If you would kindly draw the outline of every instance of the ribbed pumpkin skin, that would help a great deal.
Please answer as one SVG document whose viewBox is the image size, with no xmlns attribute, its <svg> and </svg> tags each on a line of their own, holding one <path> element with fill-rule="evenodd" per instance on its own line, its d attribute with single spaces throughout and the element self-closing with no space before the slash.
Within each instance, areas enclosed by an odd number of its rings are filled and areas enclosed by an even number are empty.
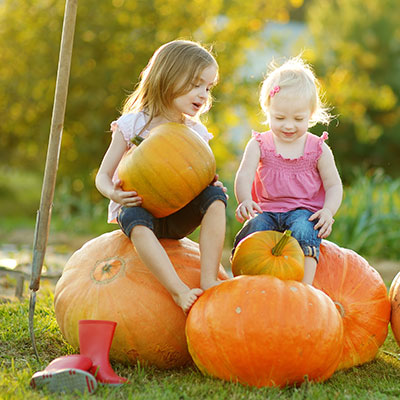
<svg viewBox="0 0 400 400">
<path fill-rule="evenodd" d="M 76 350 L 79 346 L 78 323 L 80 319 L 99 319 L 116 321 L 117 325 L 110 353 L 110 359 L 136 364 L 137 360 L 163 368 L 172 368 L 190 363 L 191 359 L 187 349 L 185 334 L 185 316 L 166 290 L 140 260 L 130 241 L 119 229 L 102 235 L 88 242 L 71 256 L 55 289 L 55 312 L 57 321 L 64 337 Z M 163 239 L 161 241 L 181 279 L 190 287 L 200 287 L 200 261 L 198 245 L 188 239 L 177 240 Z M 227 276 L 221 266 L 219 275 L 219 279 L 226 279 Z"/>
<path fill-rule="evenodd" d="M 118 167 L 118 176 L 122 183 L 122 188 L 127 191 L 135 190 L 142 199 L 142 206 L 158 218 L 166 216 L 175 212 L 187 204 L 211 183 L 216 173 L 216 165 L 214 156 L 208 145 L 191 129 L 185 125 L 172 122 L 160 125 L 151 130 L 149 135 L 139 146 L 131 148 L 122 159 Z"/>
<path fill-rule="evenodd" d="M 265 274 L 275 276 L 284 280 L 292 280 L 301 281 L 304 275 L 304 254 L 296 238 L 290 237 L 280 256 L 273 255 L 271 251 L 281 238 L 283 234 L 275 231 L 259 231 L 251 234 L 239 242 L 235 250 L 232 260 L 232 272 L 234 276 L 243 275 L 254 275 Z"/>
<path fill-rule="evenodd" d="M 344 329 L 344 345 L 342 357 L 337 369 L 349 368 L 372 360 L 376 355 L 380 346 L 384 343 L 388 332 L 388 325 L 390 317 L 390 304 L 386 287 L 379 273 L 362 257 L 352 250 L 342 248 L 331 242 L 323 239 L 320 250 L 320 257 L 313 285 L 325 292 L 337 305 L 342 314 Z"/>
<path fill-rule="evenodd" d="M 400 271 L 392 281 L 389 292 L 389 297 L 391 304 L 391 326 L 395 339 L 400 347 Z"/>
<path fill-rule="evenodd" d="M 322 292 L 310 286 L 294 281 L 285 281 L 267 275 L 241 276 L 227 281 L 206 291 L 196 302 L 189 313 L 186 325 L 186 334 L 190 353 L 196 364 L 202 372 L 221 379 L 258 387 L 267 386 L 284 386 L 303 382 L 306 374 L 309 380 L 318 381 L 326 380 L 333 374 L 340 359 L 343 339 L 343 326 L 340 316 L 331 299 Z"/>
</svg>

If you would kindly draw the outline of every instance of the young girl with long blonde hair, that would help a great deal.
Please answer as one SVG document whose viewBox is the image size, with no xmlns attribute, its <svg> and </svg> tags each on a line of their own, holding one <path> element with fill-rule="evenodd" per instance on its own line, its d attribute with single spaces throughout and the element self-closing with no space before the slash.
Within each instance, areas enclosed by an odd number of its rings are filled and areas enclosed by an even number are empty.
<svg viewBox="0 0 400 400">
<path fill-rule="evenodd" d="M 175 213 L 163 218 L 156 218 L 141 206 L 142 200 L 139 193 L 132 191 L 124 191 L 115 172 L 122 157 L 132 145 L 131 138 L 136 135 L 146 138 L 152 128 L 167 122 L 183 123 L 190 127 L 207 143 L 213 137 L 199 120 L 198 116 L 211 108 L 211 90 L 218 80 L 218 65 L 211 53 L 198 43 L 186 40 L 177 40 L 165 44 L 156 51 L 143 71 L 137 88 L 127 99 L 124 106 L 122 116 L 111 124 L 112 134 L 111 143 L 104 157 L 96 177 L 96 185 L 99 191 L 110 200 L 108 221 L 118 223 L 125 234 L 130 238 L 142 260 L 169 292 L 176 303 L 187 312 L 204 290 L 219 283 L 217 275 L 221 257 L 225 233 L 225 224 L 226 190 L 218 180 L 211 184 L 190 203 Z M 158 239 L 163 238 L 179 239 L 188 235 L 201 224 L 199 241 L 201 265 L 201 280 L 199 288 L 190 288 L 179 278 L 168 256 Z"/>
</svg>

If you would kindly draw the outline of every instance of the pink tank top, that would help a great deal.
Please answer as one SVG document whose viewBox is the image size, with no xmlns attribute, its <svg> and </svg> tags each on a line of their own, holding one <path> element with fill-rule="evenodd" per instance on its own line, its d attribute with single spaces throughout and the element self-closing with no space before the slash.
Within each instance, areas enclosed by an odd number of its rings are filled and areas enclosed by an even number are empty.
<svg viewBox="0 0 400 400">
<path fill-rule="evenodd" d="M 314 212 L 322 208 L 325 200 L 325 192 L 323 185 L 317 166 L 318 161 L 322 153 L 322 144 L 328 137 L 327 131 L 320 137 L 306 132 L 307 136 L 303 155 L 296 159 L 287 159 L 276 153 L 273 135 L 271 131 L 260 133 L 253 131 L 253 136 L 257 141 L 260 147 L 260 162 L 258 166 L 252 188 L 252 197 L 254 201 L 258 203 L 263 211 L 276 212 L 285 212 L 299 208 L 305 208 Z"/>
</svg>

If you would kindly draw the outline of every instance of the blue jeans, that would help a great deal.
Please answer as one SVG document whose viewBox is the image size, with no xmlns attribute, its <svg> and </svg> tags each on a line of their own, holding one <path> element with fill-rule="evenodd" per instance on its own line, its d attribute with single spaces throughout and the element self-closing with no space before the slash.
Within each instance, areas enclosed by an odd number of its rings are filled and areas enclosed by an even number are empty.
<svg viewBox="0 0 400 400">
<path fill-rule="evenodd" d="M 181 209 L 174 213 L 165 217 L 159 218 L 154 217 L 149 211 L 141 207 L 121 207 L 117 220 L 123 232 L 130 238 L 132 229 L 137 225 L 145 226 L 152 230 L 157 238 L 161 238 L 180 239 L 190 234 L 200 225 L 204 215 L 211 204 L 220 199 L 226 206 L 227 202 L 226 196 L 221 187 L 213 186 L 208 186 L 193 200 Z"/>
<path fill-rule="evenodd" d="M 312 221 L 307 220 L 314 213 L 306 209 L 297 209 L 286 212 L 264 212 L 247 221 L 235 237 L 232 255 L 240 240 L 257 231 L 272 230 L 282 232 L 286 230 L 286 229 L 291 230 L 293 237 L 297 239 L 303 251 L 305 256 L 310 256 L 316 259 L 317 263 L 319 258 L 319 249 L 321 240 L 318 236 L 318 230 L 313 229 L 318 220 Z"/>
</svg>

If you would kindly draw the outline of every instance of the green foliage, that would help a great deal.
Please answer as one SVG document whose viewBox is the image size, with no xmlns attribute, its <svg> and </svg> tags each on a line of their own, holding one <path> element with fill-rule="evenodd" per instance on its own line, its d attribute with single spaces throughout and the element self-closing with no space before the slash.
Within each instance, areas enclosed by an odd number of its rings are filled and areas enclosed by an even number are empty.
<svg viewBox="0 0 400 400">
<path fill-rule="evenodd" d="M 0 166 L 0 203 L 3 210 L 7 210 L 7 215 L 14 217 L 21 215 L 26 217 L 26 216 L 30 215 L 34 217 L 39 205 L 41 186 L 41 179 L 39 175 L 30 171 L 26 170 L 23 171 L 18 169 Z"/>
<path fill-rule="evenodd" d="M 400 147 L 400 69 L 399 32 L 400 14 L 394 11 L 398 5 L 398 0 L 331 0 L 323 1 L 315 0 L 310 2 L 307 19 L 308 27 L 312 36 L 313 46 L 306 54 L 309 59 L 315 66 L 317 74 L 321 78 L 328 102 L 333 107 L 340 123 L 331 129 L 332 133 L 330 141 L 344 177 L 347 182 L 355 166 L 365 169 L 380 167 L 392 176 L 400 176 L 400 166 L 398 158 Z"/>
<path fill-rule="evenodd" d="M 325 383 L 312 383 L 306 382 L 298 387 L 278 388 L 256 388 L 228 382 L 202 375 L 195 367 L 167 370 L 160 370 L 150 366 L 113 364 L 114 369 L 119 375 L 129 378 L 130 384 L 119 388 L 100 386 L 94 396 L 79 396 L 79 398 L 130 399 L 179 400 L 200 399 L 221 400 L 230 399 L 234 400 L 245 399 L 251 400 L 262 399 L 289 399 L 296 400 L 305 399 L 316 400 L 347 399 L 367 400 L 378 399 L 397 399 L 400 395 L 400 362 L 399 348 L 394 339 L 391 332 L 376 357 L 372 362 L 344 371 L 337 372 Z M 2 322 L 0 334 L 0 388 L 1 398 L 5 400 L 40 399 L 77 399 L 76 395 L 32 390 L 28 384 L 33 373 L 43 368 L 56 357 L 74 353 L 73 349 L 63 340 L 55 319 L 53 305 L 53 297 L 50 290 L 39 291 L 35 316 L 35 335 L 41 362 L 34 357 L 27 326 L 28 316 L 28 301 L 0 304 L 0 318 Z"/>
<path fill-rule="evenodd" d="M 335 218 L 336 220 L 332 234 L 328 239 L 344 247 L 349 248 L 362 255 L 388 259 L 400 259 L 400 253 L 398 244 L 400 239 L 400 180 L 392 180 L 378 172 L 371 177 L 360 176 L 351 187 L 345 187 L 344 200 Z"/>
<path fill-rule="evenodd" d="M 95 235 L 96 233 L 100 234 L 112 229 L 107 222 L 107 213 L 109 200 L 100 196 L 95 192 L 86 189 L 82 189 L 77 192 L 73 190 L 73 181 L 65 176 L 58 184 L 53 203 L 53 212 L 55 217 L 53 228 L 57 231 L 62 231 L 65 227 L 69 226 L 73 227 L 73 231 L 77 234 L 85 234 L 89 233 Z"/>
</svg>

